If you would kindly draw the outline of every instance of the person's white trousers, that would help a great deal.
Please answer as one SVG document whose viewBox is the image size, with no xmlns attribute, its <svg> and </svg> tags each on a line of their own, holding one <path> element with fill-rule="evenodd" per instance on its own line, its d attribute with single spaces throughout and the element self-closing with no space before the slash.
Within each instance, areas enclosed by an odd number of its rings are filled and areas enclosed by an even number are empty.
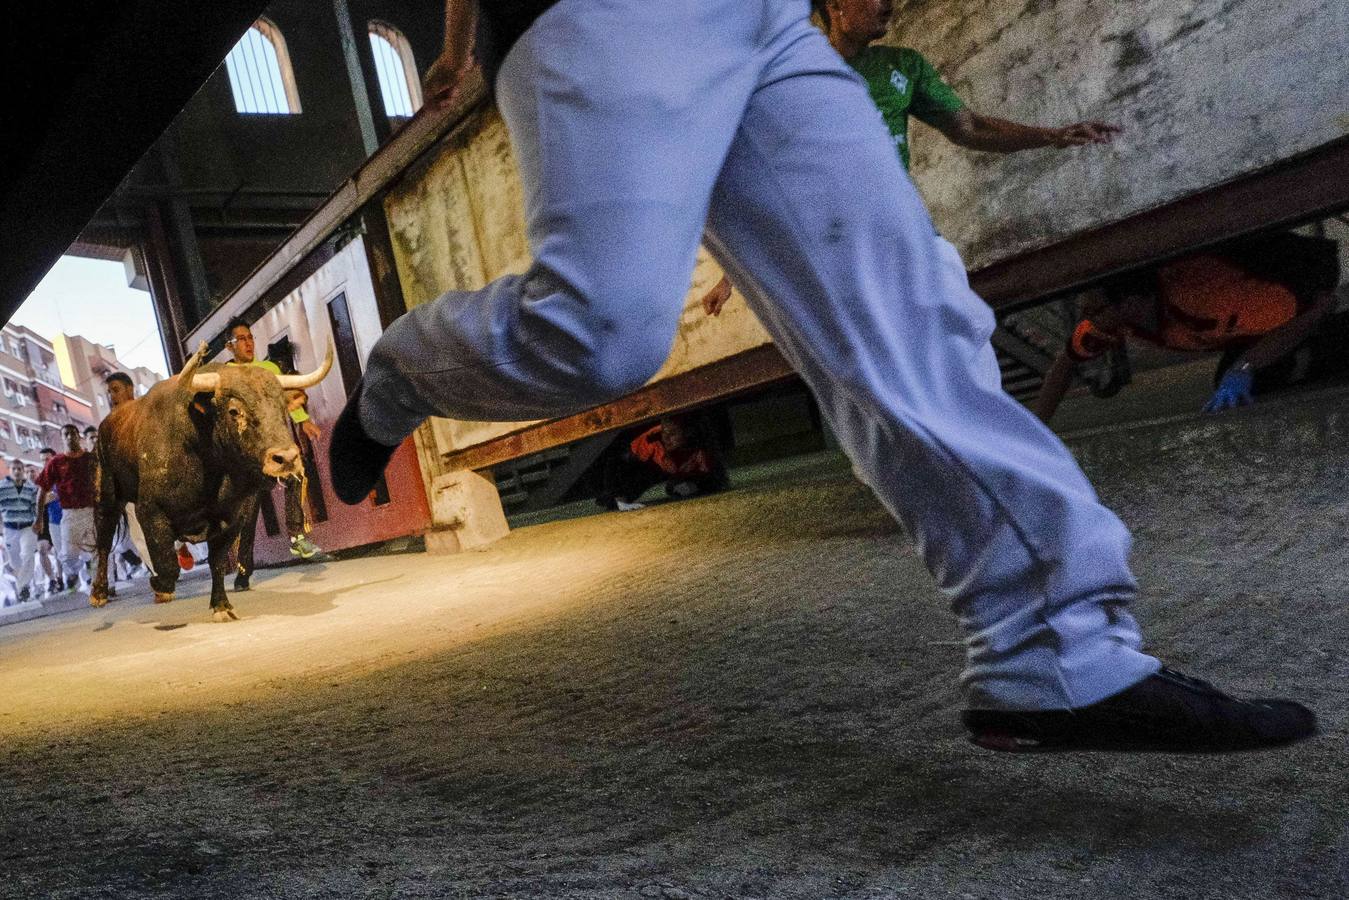
<svg viewBox="0 0 1349 900">
<path fill-rule="evenodd" d="M 134 503 L 126 503 L 125 508 L 127 520 L 127 530 L 130 541 L 135 551 L 148 571 L 152 575 L 156 574 L 153 568 L 153 563 L 147 547 L 143 531 L 136 514 L 136 507 Z"/>
<path fill-rule="evenodd" d="M 18 590 L 30 586 L 35 568 L 38 537 L 31 527 L 14 528 L 4 527 L 4 543 L 9 562 L 14 574 Z"/>
<path fill-rule="evenodd" d="M 477 292 L 451 292 L 397 319 L 373 350 L 364 379 L 361 423 L 376 440 L 395 445 L 431 414 L 470 420 L 527 420 L 569 414 L 633 391 L 653 374 L 668 355 L 703 234 L 787 359 L 808 383 L 846 451 L 915 541 L 967 633 L 968 661 L 964 679 L 971 705 L 1034 709 L 1082 706 L 1131 686 L 1160 665 L 1139 650 L 1140 635 L 1125 606 L 1136 590 L 1127 562 L 1130 535 L 1098 499 L 1066 449 L 1039 421 L 1002 391 L 990 338 L 995 318 L 968 286 L 958 253 L 937 235 L 862 84 L 808 20 L 807 0 L 563 0 L 543 15 L 509 53 L 498 76 L 497 95 L 521 171 L 534 264 L 525 275 L 505 277 Z"/>
<path fill-rule="evenodd" d="M 64 509 L 60 532 L 60 559 L 67 579 L 82 576 L 84 562 L 93 558 L 96 551 L 96 537 L 93 507 L 73 509 Z"/>
</svg>

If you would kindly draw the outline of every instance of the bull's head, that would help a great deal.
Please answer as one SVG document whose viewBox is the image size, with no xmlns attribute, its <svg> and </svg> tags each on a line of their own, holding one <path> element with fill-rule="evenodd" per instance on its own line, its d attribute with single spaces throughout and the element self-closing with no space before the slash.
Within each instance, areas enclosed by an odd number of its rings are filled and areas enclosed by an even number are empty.
<svg viewBox="0 0 1349 900">
<path fill-rule="evenodd" d="M 303 464 L 291 431 L 285 391 L 306 389 L 318 383 L 328 374 L 333 362 L 333 349 L 330 343 L 323 363 L 314 371 L 300 375 L 275 375 L 262 368 L 242 365 L 212 366 L 209 371 L 200 371 L 205 345 L 187 363 L 177 379 L 180 387 L 190 398 L 209 393 L 215 410 L 215 439 L 242 464 L 257 464 L 263 476 L 270 478 L 300 477 L 303 473 Z"/>
</svg>

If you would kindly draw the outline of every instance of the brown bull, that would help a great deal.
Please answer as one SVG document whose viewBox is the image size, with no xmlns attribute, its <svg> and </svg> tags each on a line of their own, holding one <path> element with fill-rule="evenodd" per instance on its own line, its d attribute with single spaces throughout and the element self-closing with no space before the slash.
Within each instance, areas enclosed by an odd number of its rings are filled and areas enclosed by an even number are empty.
<svg viewBox="0 0 1349 900">
<path fill-rule="evenodd" d="M 96 515 L 98 558 L 90 604 L 100 607 L 108 601 L 107 562 L 117 524 L 128 502 L 134 503 L 155 574 L 150 579 L 157 603 L 172 601 L 179 573 L 174 541 L 208 542 L 212 587 L 210 605 L 216 622 L 237 618 L 224 590 L 224 577 L 229 551 L 242 527 L 252 526 L 257 500 L 270 481 L 303 476 L 302 462 L 290 430 L 284 389 L 304 389 L 316 384 L 329 372 L 333 357 L 331 345 L 319 370 L 303 375 L 277 376 L 259 367 L 201 365 L 206 348 L 204 343 L 178 376 L 155 385 L 145 396 L 119 406 L 101 423 L 97 450 L 99 469 Z"/>
</svg>

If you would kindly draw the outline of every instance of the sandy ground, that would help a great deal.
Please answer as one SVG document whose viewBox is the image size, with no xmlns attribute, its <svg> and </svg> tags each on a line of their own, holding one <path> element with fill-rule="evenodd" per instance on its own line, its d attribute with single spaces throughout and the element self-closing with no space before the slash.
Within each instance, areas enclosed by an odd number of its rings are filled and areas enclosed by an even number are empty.
<svg viewBox="0 0 1349 900">
<path fill-rule="evenodd" d="M 1234 688 L 1295 694 L 1320 710 L 1324 736 L 1280 753 L 1209 758 L 1108 756 L 1010 758 L 969 748 L 956 721 L 961 650 L 953 619 L 901 535 L 836 457 L 815 457 L 783 477 L 707 499 L 520 529 L 490 551 L 456 557 L 386 556 L 273 572 L 236 600 L 241 622 L 210 625 L 202 583 L 169 607 L 134 599 L 0 629 L 0 895 L 7 897 L 121 897 L 1330 898 L 1349 896 L 1349 795 L 1344 764 L 1348 696 L 1344 477 L 1330 456 L 1320 462 L 1267 457 L 1199 482 L 1185 460 L 1144 477 L 1128 466 L 1097 468 L 1103 493 L 1139 531 L 1136 555 L 1152 646 L 1172 661 Z"/>
</svg>

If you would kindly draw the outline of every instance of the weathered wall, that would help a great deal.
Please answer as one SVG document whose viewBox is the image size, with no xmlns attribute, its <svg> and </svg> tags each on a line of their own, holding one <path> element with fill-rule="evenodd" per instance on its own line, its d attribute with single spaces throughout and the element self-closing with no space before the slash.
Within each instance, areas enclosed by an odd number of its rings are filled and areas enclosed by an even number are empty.
<svg viewBox="0 0 1349 900">
<path fill-rule="evenodd" d="M 1120 123 L 1126 130 L 1113 147 L 1066 151 L 1044 150 L 1004 157 L 958 149 L 924 126 L 914 135 L 915 177 L 942 231 L 961 248 L 972 268 L 1165 202 L 1317 146 L 1349 132 L 1349 8 L 1345 0 L 914 0 L 899 3 L 888 41 L 921 49 L 974 110 L 1038 124 L 1061 124 L 1089 117 Z"/>
<path fill-rule="evenodd" d="M 1343 35 L 1349 32 L 1349 2 L 1318 0 L 1287 4 L 1264 0 L 1152 0 L 1124 4 L 1102 0 L 913 0 L 898 7 L 890 40 L 915 46 L 929 56 L 974 109 L 1025 121 L 1058 124 L 1090 117 L 1119 122 L 1127 130 L 1114 146 L 1065 152 L 1048 150 L 1003 157 L 957 149 L 926 128 L 915 137 L 916 178 L 942 230 L 962 247 L 972 268 L 1164 202 L 1329 141 L 1349 130 L 1349 67 L 1343 60 Z M 503 273 L 523 271 L 529 262 L 521 215 L 521 193 L 505 128 L 495 113 L 486 113 L 409 174 L 386 201 L 400 277 L 408 304 L 417 305 L 451 289 L 475 289 Z M 696 301 L 722 274 L 705 253 L 700 259 L 671 357 L 657 379 L 769 342 L 738 296 L 718 320 L 707 320 Z M 431 428 L 440 451 L 470 446 L 522 427 L 520 423 L 435 422 Z"/>
<path fill-rule="evenodd" d="M 495 111 L 480 114 L 430 158 L 410 171 L 388 197 L 386 207 L 400 280 L 408 307 L 417 306 L 449 290 L 473 290 L 502 275 L 525 271 L 530 261 L 524 226 L 521 188 L 505 126 Z M 653 380 L 659 380 L 770 342 L 767 335 L 737 293 L 717 318 L 708 318 L 698 302 L 723 276 L 720 267 L 704 252 L 700 253 L 670 356 Z M 440 452 L 471 446 L 520 428 L 523 423 L 483 423 L 434 419 L 430 425 Z"/>
</svg>

